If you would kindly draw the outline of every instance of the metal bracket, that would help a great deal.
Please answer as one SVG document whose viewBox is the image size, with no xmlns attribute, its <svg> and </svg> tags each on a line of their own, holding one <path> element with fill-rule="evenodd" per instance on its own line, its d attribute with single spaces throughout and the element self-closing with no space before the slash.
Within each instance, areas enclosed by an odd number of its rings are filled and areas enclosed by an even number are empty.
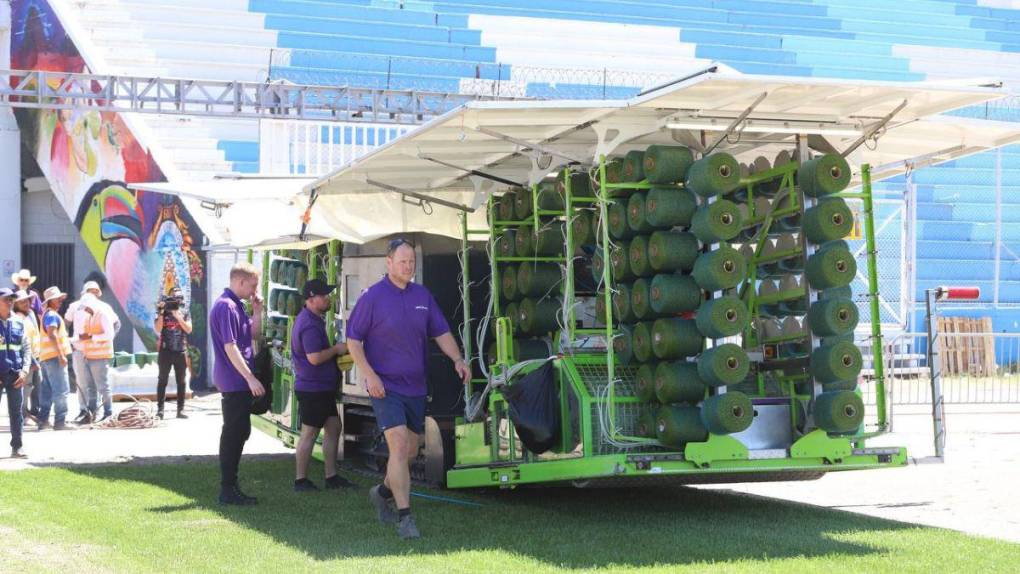
<svg viewBox="0 0 1020 574">
<path fill-rule="evenodd" d="M 844 151 L 840 154 L 845 158 L 856 150 L 875 134 L 889 123 L 889 121 L 907 105 L 908 102 L 905 98 L 901 103 L 888 114 L 878 121 L 865 128 L 864 133 Z"/>
<path fill-rule="evenodd" d="M 536 185 L 548 176 L 549 173 L 556 172 L 573 163 L 563 158 L 555 159 L 551 156 L 536 154 L 531 154 L 530 156 L 532 167 L 528 175 L 528 186 Z M 550 161 L 544 162 L 545 158 Z"/>
<path fill-rule="evenodd" d="M 594 123 L 590 126 L 596 134 L 598 141 L 594 151 L 594 163 L 598 163 L 600 157 L 607 157 L 621 145 L 636 138 L 660 131 L 670 120 L 671 116 L 656 118 L 617 120 L 611 118 Z"/>
<path fill-rule="evenodd" d="M 768 91 L 761 93 L 749 106 L 734 119 L 713 143 L 704 150 L 703 155 L 708 155 L 734 131 L 738 125 L 742 123 L 767 96 Z"/>
<path fill-rule="evenodd" d="M 477 170 L 456 165 L 422 153 L 418 153 L 417 157 L 423 160 L 428 161 L 447 167 L 465 172 L 473 176 L 484 178 L 500 183 L 511 186 L 523 186 L 524 184 L 487 173 Z"/>
<path fill-rule="evenodd" d="M 471 204 L 471 209 L 476 210 L 486 203 L 494 190 L 496 181 L 492 179 L 481 176 L 472 175 L 468 177 L 474 188 L 474 198 Z"/>
</svg>

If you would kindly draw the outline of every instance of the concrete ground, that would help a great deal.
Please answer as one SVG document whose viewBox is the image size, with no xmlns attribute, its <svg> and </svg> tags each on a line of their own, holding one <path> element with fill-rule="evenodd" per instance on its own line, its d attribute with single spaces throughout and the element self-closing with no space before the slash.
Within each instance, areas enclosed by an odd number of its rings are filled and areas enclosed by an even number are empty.
<svg viewBox="0 0 1020 574">
<path fill-rule="evenodd" d="M 948 528 L 985 536 L 1020 542 L 1020 499 L 1013 490 L 1020 479 L 1020 405 L 999 405 L 988 407 L 952 407 L 947 415 L 948 441 L 944 464 L 915 464 L 904 468 L 876 471 L 831 473 L 818 481 L 729 485 L 707 487 L 789 500 L 911 523 Z M 31 423 L 23 438 L 28 459 L 12 460 L 6 448 L 0 447 L 0 472 L 42 466 L 105 463 L 143 463 L 216 456 L 221 421 L 218 395 L 188 401 L 189 420 L 168 419 L 149 429 L 112 429 L 86 428 L 62 431 L 37 431 Z M 868 446 L 890 445 L 907 446 L 912 456 L 921 459 L 932 454 L 930 415 L 922 408 L 898 407 L 894 419 L 894 432 L 873 441 Z M 284 456 L 293 451 L 255 429 L 245 448 L 246 455 Z M 0 409 L 0 441 L 6 443 L 9 425 L 5 403 Z M 72 397 L 71 417 L 78 412 Z M 117 410 L 127 407 L 128 403 L 118 403 Z"/>
</svg>

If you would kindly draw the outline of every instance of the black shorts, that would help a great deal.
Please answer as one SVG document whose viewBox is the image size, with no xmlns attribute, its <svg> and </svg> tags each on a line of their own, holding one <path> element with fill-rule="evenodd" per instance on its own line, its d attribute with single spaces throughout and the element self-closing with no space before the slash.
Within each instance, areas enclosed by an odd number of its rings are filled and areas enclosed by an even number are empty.
<svg viewBox="0 0 1020 574">
<path fill-rule="evenodd" d="M 336 395 L 333 391 L 321 392 L 295 391 L 299 405 L 300 422 L 304 425 L 316 428 L 323 428 L 329 418 L 339 416 L 336 399 Z"/>
</svg>

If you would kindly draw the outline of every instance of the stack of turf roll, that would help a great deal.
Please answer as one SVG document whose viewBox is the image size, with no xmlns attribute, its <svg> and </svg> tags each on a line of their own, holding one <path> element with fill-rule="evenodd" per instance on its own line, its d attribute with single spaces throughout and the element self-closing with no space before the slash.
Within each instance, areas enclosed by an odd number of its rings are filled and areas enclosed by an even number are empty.
<svg viewBox="0 0 1020 574">
<path fill-rule="evenodd" d="M 269 273 L 269 280 L 270 286 L 267 304 L 267 310 L 271 313 L 293 317 L 297 315 L 303 304 L 300 292 L 308 278 L 308 268 L 304 263 L 291 259 L 275 257 L 270 260 Z M 275 322 L 270 331 L 270 335 L 282 338 L 286 335 L 286 319 L 282 319 L 282 330 L 280 325 Z"/>
</svg>

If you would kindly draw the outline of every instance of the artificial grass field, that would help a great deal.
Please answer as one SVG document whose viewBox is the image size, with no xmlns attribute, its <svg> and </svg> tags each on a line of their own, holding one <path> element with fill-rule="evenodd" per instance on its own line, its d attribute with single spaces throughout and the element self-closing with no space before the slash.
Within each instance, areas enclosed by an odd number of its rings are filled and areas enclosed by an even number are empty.
<svg viewBox="0 0 1020 574">
<path fill-rule="evenodd" d="M 365 573 L 631 571 L 678 572 L 1016 572 L 1020 565 L 1020 545 L 804 505 L 713 490 L 666 488 L 618 490 L 551 488 L 503 492 L 415 490 L 482 505 L 472 506 L 416 497 L 411 500 L 424 538 L 409 543 L 398 539 L 392 527 L 378 524 L 365 496 L 372 481 L 357 476 L 358 491 L 294 493 L 292 459 L 242 461 L 242 488 L 261 499 L 258 507 L 221 507 L 216 504 L 218 468 L 214 462 L 41 469 L 0 473 L 0 573 L 57 572 L 272 572 L 277 573 L 344 572 Z M 321 486 L 322 466 L 313 462 L 311 477 Z M 812 488 L 810 481 L 790 488 Z"/>
</svg>

